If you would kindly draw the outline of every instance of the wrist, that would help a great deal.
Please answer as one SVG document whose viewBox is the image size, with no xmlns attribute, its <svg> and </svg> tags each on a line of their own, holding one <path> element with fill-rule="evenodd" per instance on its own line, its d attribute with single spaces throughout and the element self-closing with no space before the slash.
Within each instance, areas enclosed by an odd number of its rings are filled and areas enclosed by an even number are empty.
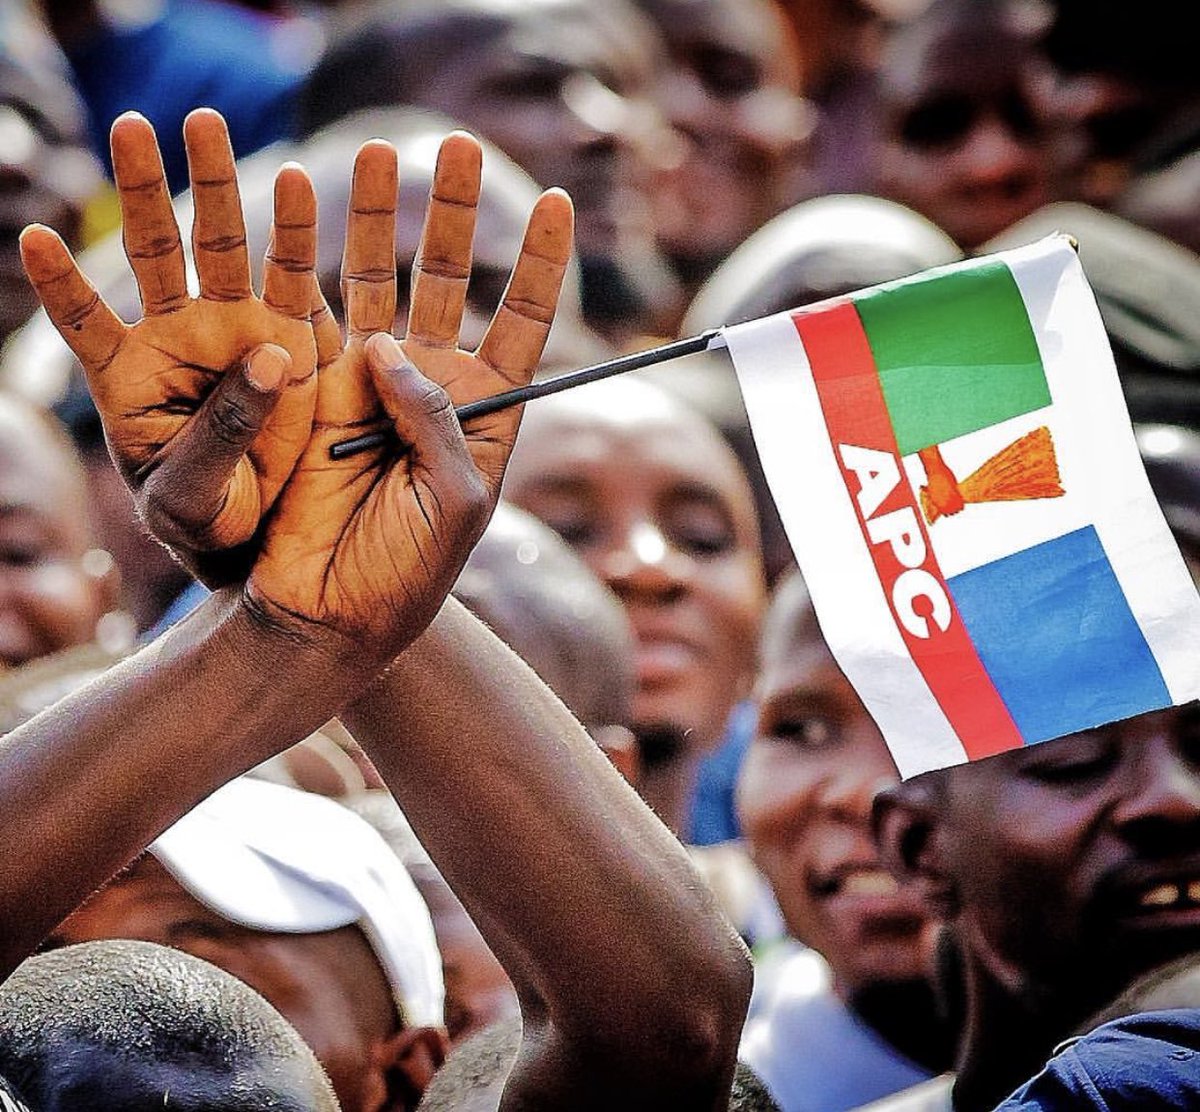
<svg viewBox="0 0 1200 1112">
<path fill-rule="evenodd" d="M 265 666 L 319 676 L 323 684 L 338 684 L 339 700 L 354 698 L 369 686 L 391 659 L 391 653 L 291 611 L 242 586 L 224 589 L 231 596 L 230 635 L 237 638 L 246 657 Z"/>
</svg>

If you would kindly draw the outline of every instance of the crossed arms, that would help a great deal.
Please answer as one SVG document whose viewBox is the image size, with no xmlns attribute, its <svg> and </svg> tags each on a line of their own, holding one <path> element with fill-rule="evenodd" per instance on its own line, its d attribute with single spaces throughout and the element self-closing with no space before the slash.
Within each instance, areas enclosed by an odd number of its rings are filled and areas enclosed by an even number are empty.
<svg viewBox="0 0 1200 1112">
<path fill-rule="evenodd" d="M 201 294 L 188 295 L 182 249 L 152 131 L 138 116 L 121 117 L 111 137 L 127 252 L 141 291 L 144 319 L 127 326 L 103 303 L 53 231 L 35 226 L 21 240 L 26 268 L 51 318 L 84 367 L 114 459 L 152 532 L 216 592 L 198 612 L 118 668 L 0 741 L 0 907 L 4 972 L 10 971 L 78 903 L 209 791 L 339 714 L 366 748 L 422 839 L 511 975 L 521 999 L 526 1036 L 503 1106 L 724 1108 L 750 984 L 745 955 L 674 839 L 608 765 L 582 728 L 525 665 L 446 594 L 493 509 L 521 414 L 505 410 L 459 428 L 452 407 L 530 381 L 548 331 L 571 244 L 571 204 L 556 190 L 538 200 L 502 303 L 477 352 L 458 347 L 479 189 L 479 144 L 458 132 L 443 143 L 414 274 L 408 334 L 400 346 L 390 335 L 395 306 L 395 155 L 385 142 L 366 143 L 356 159 L 342 273 L 345 338 L 314 281 L 315 200 L 303 169 L 287 164 L 277 176 L 274 219 L 261 297 L 251 289 L 236 177 L 223 121 L 201 110 L 185 126 L 196 213 L 192 247 Z M 403 446 L 332 461 L 329 444 L 389 424 Z"/>
</svg>

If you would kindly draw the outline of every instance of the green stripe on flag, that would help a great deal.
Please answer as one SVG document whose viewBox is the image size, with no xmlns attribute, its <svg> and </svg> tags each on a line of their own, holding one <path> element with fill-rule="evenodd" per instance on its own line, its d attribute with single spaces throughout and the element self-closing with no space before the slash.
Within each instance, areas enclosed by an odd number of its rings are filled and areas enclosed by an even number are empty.
<svg viewBox="0 0 1200 1112">
<path fill-rule="evenodd" d="M 1051 399 L 1034 335 L 1016 283 L 1005 264 L 991 261 L 904 280 L 854 299 L 871 347 L 901 456 L 1049 405 Z"/>
</svg>

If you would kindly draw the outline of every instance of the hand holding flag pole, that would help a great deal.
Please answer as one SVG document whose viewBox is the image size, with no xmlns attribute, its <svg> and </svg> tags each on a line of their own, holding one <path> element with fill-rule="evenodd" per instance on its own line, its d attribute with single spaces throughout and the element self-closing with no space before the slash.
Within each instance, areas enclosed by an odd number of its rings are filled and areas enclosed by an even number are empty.
<svg viewBox="0 0 1200 1112">
<path fill-rule="evenodd" d="M 607 361 L 456 407 L 456 415 L 461 423 L 539 398 L 555 394 L 580 385 L 666 362 L 679 357 L 725 346 L 720 329 L 712 329 L 698 335 Z M 377 431 L 335 443 L 329 449 L 330 458 L 343 459 L 385 444 L 393 437 L 389 431 Z"/>
</svg>

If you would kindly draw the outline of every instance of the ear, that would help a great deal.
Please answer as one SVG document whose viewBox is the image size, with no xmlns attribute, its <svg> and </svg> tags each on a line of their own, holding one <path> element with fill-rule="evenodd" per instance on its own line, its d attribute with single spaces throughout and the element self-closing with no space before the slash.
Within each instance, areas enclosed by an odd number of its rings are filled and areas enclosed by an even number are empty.
<svg viewBox="0 0 1200 1112">
<path fill-rule="evenodd" d="M 914 887 L 937 918 L 945 922 L 953 919 L 958 911 L 957 893 L 941 850 L 944 839 L 944 826 L 942 808 L 935 792 L 919 782 L 909 781 L 883 791 L 874 799 L 872 821 L 875 837 L 884 863 L 897 879 Z"/>
<path fill-rule="evenodd" d="M 416 1109 L 434 1074 L 444 1062 L 449 1049 L 448 1036 L 444 1027 L 408 1027 L 395 1032 L 374 1047 L 375 1063 L 387 1081 L 387 1099 L 383 1108 L 388 1112 L 409 1112 Z"/>
</svg>

